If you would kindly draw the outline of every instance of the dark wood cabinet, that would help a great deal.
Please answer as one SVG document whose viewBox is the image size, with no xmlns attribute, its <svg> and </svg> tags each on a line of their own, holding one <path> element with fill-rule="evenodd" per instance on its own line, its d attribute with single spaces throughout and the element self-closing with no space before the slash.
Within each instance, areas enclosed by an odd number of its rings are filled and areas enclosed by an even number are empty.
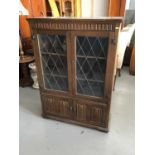
<svg viewBox="0 0 155 155">
<path fill-rule="evenodd" d="M 33 38 L 33 46 L 37 68 L 43 114 L 44 117 L 49 117 L 54 119 L 73 123 L 105 131 L 108 131 L 109 114 L 110 110 L 111 98 L 113 84 L 116 55 L 116 49 L 118 33 L 117 29 L 120 25 L 122 18 L 105 18 L 93 19 L 71 18 L 29 18 L 28 20 L 30 25 L 32 38 Z"/>
</svg>

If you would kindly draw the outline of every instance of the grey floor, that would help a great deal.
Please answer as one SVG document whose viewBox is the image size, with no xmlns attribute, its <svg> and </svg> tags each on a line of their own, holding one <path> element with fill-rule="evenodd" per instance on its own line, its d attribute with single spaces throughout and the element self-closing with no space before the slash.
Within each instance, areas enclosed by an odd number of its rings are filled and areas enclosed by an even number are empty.
<svg viewBox="0 0 155 155">
<path fill-rule="evenodd" d="M 19 123 L 20 121 L 19 127 L 20 131 L 19 133 L 20 151 L 20 155 L 134 155 L 134 116 L 135 82 L 134 84 L 135 79 L 134 76 L 129 75 L 128 68 L 123 68 L 122 72 L 122 76 L 117 78 L 115 90 L 113 93 L 111 112 L 110 131 L 109 133 L 104 133 L 96 130 L 74 125 L 69 124 L 47 119 L 43 119 L 41 116 L 41 104 L 39 95 L 39 91 L 31 88 L 19 88 L 20 92 L 19 94 L 20 98 L 19 115 L 20 113 Z"/>
</svg>

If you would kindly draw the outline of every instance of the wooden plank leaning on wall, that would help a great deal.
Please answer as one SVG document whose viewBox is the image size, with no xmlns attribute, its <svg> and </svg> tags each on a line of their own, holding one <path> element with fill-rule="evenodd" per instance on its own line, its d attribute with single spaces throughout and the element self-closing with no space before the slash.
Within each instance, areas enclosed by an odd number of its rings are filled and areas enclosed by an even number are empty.
<svg viewBox="0 0 155 155">
<path fill-rule="evenodd" d="M 32 48 L 30 36 L 30 29 L 27 21 L 26 18 L 30 17 L 34 17 L 46 15 L 46 13 L 45 0 L 21 0 L 22 3 L 24 7 L 28 10 L 29 14 L 28 16 L 19 16 L 19 27 L 21 34 L 21 36 L 24 41 L 23 48 L 30 49 Z"/>
<path fill-rule="evenodd" d="M 122 16 L 123 17 L 125 13 L 126 0 L 109 0 L 109 3 L 108 16 Z"/>
</svg>

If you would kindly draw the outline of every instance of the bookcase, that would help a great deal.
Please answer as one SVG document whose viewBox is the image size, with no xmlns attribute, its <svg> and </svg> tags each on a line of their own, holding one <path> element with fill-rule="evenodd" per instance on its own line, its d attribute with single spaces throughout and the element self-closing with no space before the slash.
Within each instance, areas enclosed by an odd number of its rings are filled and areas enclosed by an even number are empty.
<svg viewBox="0 0 155 155">
<path fill-rule="evenodd" d="M 107 132 L 109 131 L 109 123 L 110 109 L 115 68 L 116 56 L 116 50 L 118 34 L 118 29 L 120 26 L 122 19 L 117 17 L 111 18 L 110 17 L 104 18 L 95 18 L 91 19 L 87 18 L 46 18 L 29 18 L 28 21 L 30 25 L 33 44 L 33 47 L 37 69 L 42 105 L 42 115 L 46 118 L 50 118 L 66 122 L 77 124 Z"/>
</svg>

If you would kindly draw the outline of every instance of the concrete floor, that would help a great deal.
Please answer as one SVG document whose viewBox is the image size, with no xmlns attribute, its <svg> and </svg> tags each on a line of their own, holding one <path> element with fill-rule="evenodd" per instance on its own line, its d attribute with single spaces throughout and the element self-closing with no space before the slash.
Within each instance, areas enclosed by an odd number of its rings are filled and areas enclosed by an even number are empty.
<svg viewBox="0 0 155 155">
<path fill-rule="evenodd" d="M 20 142 L 20 155 L 134 155 L 134 112 L 135 86 L 134 82 L 135 80 L 134 76 L 129 75 L 128 68 L 123 68 L 122 72 L 122 76 L 117 78 L 115 90 L 113 93 L 111 112 L 110 131 L 109 133 L 104 133 L 96 130 L 83 127 L 75 125 L 64 123 L 57 121 L 46 119 L 41 118 L 41 104 L 39 95 L 39 91 L 31 88 L 19 88 L 20 92 L 20 104 L 19 108 L 20 120 L 20 126 L 19 124 L 20 134 L 19 132 Z"/>
</svg>

